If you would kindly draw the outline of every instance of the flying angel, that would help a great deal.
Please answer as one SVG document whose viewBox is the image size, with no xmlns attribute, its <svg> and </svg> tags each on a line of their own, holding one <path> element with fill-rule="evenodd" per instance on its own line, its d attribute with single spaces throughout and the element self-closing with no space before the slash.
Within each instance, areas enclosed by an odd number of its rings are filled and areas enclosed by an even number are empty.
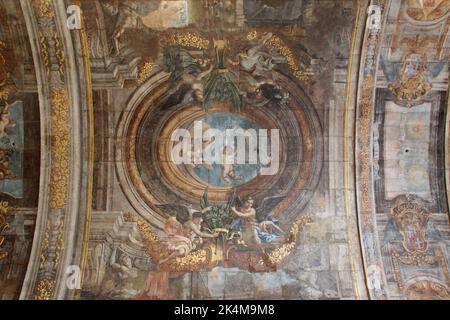
<svg viewBox="0 0 450 320">
<path fill-rule="evenodd" d="M 275 241 L 285 233 L 278 225 L 278 220 L 271 215 L 272 210 L 285 198 L 285 195 L 277 195 L 264 198 L 258 207 L 254 208 L 254 201 L 252 197 L 248 197 L 244 200 L 242 200 L 236 195 L 231 210 L 237 217 L 237 218 L 232 225 L 233 230 L 238 231 L 242 233 L 242 237 L 245 243 L 251 245 L 258 245 L 264 243 L 270 243 Z"/>
</svg>

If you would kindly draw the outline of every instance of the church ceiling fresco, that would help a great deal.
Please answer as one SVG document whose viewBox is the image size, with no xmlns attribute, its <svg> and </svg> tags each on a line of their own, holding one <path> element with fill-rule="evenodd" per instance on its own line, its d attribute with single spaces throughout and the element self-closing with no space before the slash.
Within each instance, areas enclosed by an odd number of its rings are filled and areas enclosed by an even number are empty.
<svg viewBox="0 0 450 320">
<path fill-rule="evenodd" d="M 450 1 L 446 0 L 329 0 L 78 0 L 2 0 L 0 10 L 0 299 L 156 300 L 161 299 L 450 299 L 448 193 L 448 78 Z"/>
</svg>

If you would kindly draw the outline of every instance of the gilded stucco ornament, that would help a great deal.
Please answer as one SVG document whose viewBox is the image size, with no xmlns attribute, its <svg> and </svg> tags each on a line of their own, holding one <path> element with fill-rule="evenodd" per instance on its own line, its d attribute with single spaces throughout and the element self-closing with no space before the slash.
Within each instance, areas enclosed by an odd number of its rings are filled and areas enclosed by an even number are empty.
<svg viewBox="0 0 450 320">
<path fill-rule="evenodd" d="M 146 62 L 145 62 L 141 69 L 140 69 L 138 77 L 138 81 L 137 81 L 139 85 L 143 84 L 150 76 L 153 70 L 155 64 L 153 63 L 155 62 L 148 61 Z"/>
<path fill-rule="evenodd" d="M 169 36 L 166 41 L 168 45 L 176 45 L 184 47 L 193 48 L 203 50 L 207 50 L 210 46 L 210 41 L 200 35 L 195 33 L 188 32 L 186 33 L 175 33 Z"/>
<path fill-rule="evenodd" d="M 42 18 L 44 17 L 47 18 L 54 18 L 54 13 L 53 9 L 52 2 L 51 0 L 35 0 L 33 2 L 37 15 Z"/>
<path fill-rule="evenodd" d="M 293 225 L 291 228 L 288 239 L 284 244 L 267 254 L 269 260 L 271 264 L 276 265 L 280 263 L 287 257 L 291 254 L 293 250 L 296 246 L 297 241 L 300 234 L 301 228 L 305 225 L 313 222 L 312 218 L 307 216 L 299 218 Z"/>
</svg>

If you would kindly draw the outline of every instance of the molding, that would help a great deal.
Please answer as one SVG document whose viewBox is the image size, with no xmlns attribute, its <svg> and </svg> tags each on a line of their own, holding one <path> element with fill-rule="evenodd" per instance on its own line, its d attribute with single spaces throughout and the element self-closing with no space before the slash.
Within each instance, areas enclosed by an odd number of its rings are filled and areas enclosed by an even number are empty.
<svg viewBox="0 0 450 320">
<path fill-rule="evenodd" d="M 66 28 L 66 6 L 63 0 L 20 0 L 28 31 L 36 72 L 40 105 L 41 127 L 41 166 L 40 189 L 36 227 L 30 260 L 21 293 L 20 299 L 67 299 L 72 297 L 65 284 L 66 276 L 65 271 L 68 265 L 80 265 L 85 234 L 84 230 L 88 228 L 88 215 L 91 205 L 80 200 L 91 198 L 83 193 L 89 190 L 87 181 L 93 175 L 88 173 L 91 144 L 84 145 L 92 135 L 87 127 L 89 122 L 88 118 L 87 106 L 92 104 L 87 98 L 92 91 L 86 78 L 82 52 L 75 49 L 78 34 L 72 33 Z"/>
<path fill-rule="evenodd" d="M 375 207 L 372 165 L 372 131 L 374 112 L 376 77 L 381 50 L 382 36 L 391 0 L 371 0 L 370 5 L 377 5 L 382 6 L 382 24 L 380 29 L 371 29 L 365 28 L 363 47 L 361 55 L 357 99 L 356 116 L 355 156 L 356 190 L 357 210 L 359 230 L 368 291 L 370 299 L 388 299 L 388 289 L 385 275 L 376 223 L 376 211 Z"/>
<path fill-rule="evenodd" d="M 356 210 L 356 201 L 354 191 L 355 188 L 354 183 L 355 171 L 352 155 L 354 151 L 351 143 L 354 139 L 354 129 L 356 119 L 354 113 L 356 101 L 351 98 L 356 96 L 358 73 L 358 62 L 361 56 L 361 44 L 364 36 L 366 9 L 369 3 L 356 0 L 357 8 L 347 69 L 338 69 L 335 73 L 335 82 L 346 84 L 345 108 L 344 113 L 343 161 L 344 171 L 343 170 L 344 186 L 344 202 L 348 250 L 349 250 L 349 264 L 352 277 L 355 299 L 363 299 L 367 298 L 367 289 L 364 281 L 364 277 L 359 234 L 358 234 Z"/>
</svg>

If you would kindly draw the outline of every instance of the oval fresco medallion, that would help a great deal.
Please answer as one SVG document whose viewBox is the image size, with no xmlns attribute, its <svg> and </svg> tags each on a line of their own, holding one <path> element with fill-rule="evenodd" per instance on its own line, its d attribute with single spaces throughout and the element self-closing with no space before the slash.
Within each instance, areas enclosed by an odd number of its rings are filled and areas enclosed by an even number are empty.
<svg viewBox="0 0 450 320">
<path fill-rule="evenodd" d="M 192 271 L 209 269 L 219 265 L 225 267 L 236 267 L 251 271 L 267 271 L 275 269 L 290 253 L 295 246 L 301 227 L 312 220 L 304 210 L 316 188 L 322 171 L 323 153 L 323 141 L 321 125 L 314 106 L 301 87 L 299 79 L 302 70 L 293 65 L 288 72 L 278 66 L 289 60 L 289 48 L 277 52 L 266 44 L 271 41 L 284 45 L 281 39 L 271 34 L 254 35 L 242 41 L 249 49 L 229 48 L 226 40 L 213 40 L 211 47 L 202 51 L 202 60 L 195 57 L 199 54 L 181 45 L 172 45 L 165 48 L 162 54 L 161 72 L 153 76 L 137 90 L 122 117 L 118 132 L 124 142 L 117 149 L 119 179 L 124 191 L 138 213 L 128 215 L 127 220 L 137 222 L 146 246 L 147 252 L 158 264 L 158 269 L 166 271 Z M 234 49 L 238 61 L 232 62 L 228 56 Z"/>
</svg>

